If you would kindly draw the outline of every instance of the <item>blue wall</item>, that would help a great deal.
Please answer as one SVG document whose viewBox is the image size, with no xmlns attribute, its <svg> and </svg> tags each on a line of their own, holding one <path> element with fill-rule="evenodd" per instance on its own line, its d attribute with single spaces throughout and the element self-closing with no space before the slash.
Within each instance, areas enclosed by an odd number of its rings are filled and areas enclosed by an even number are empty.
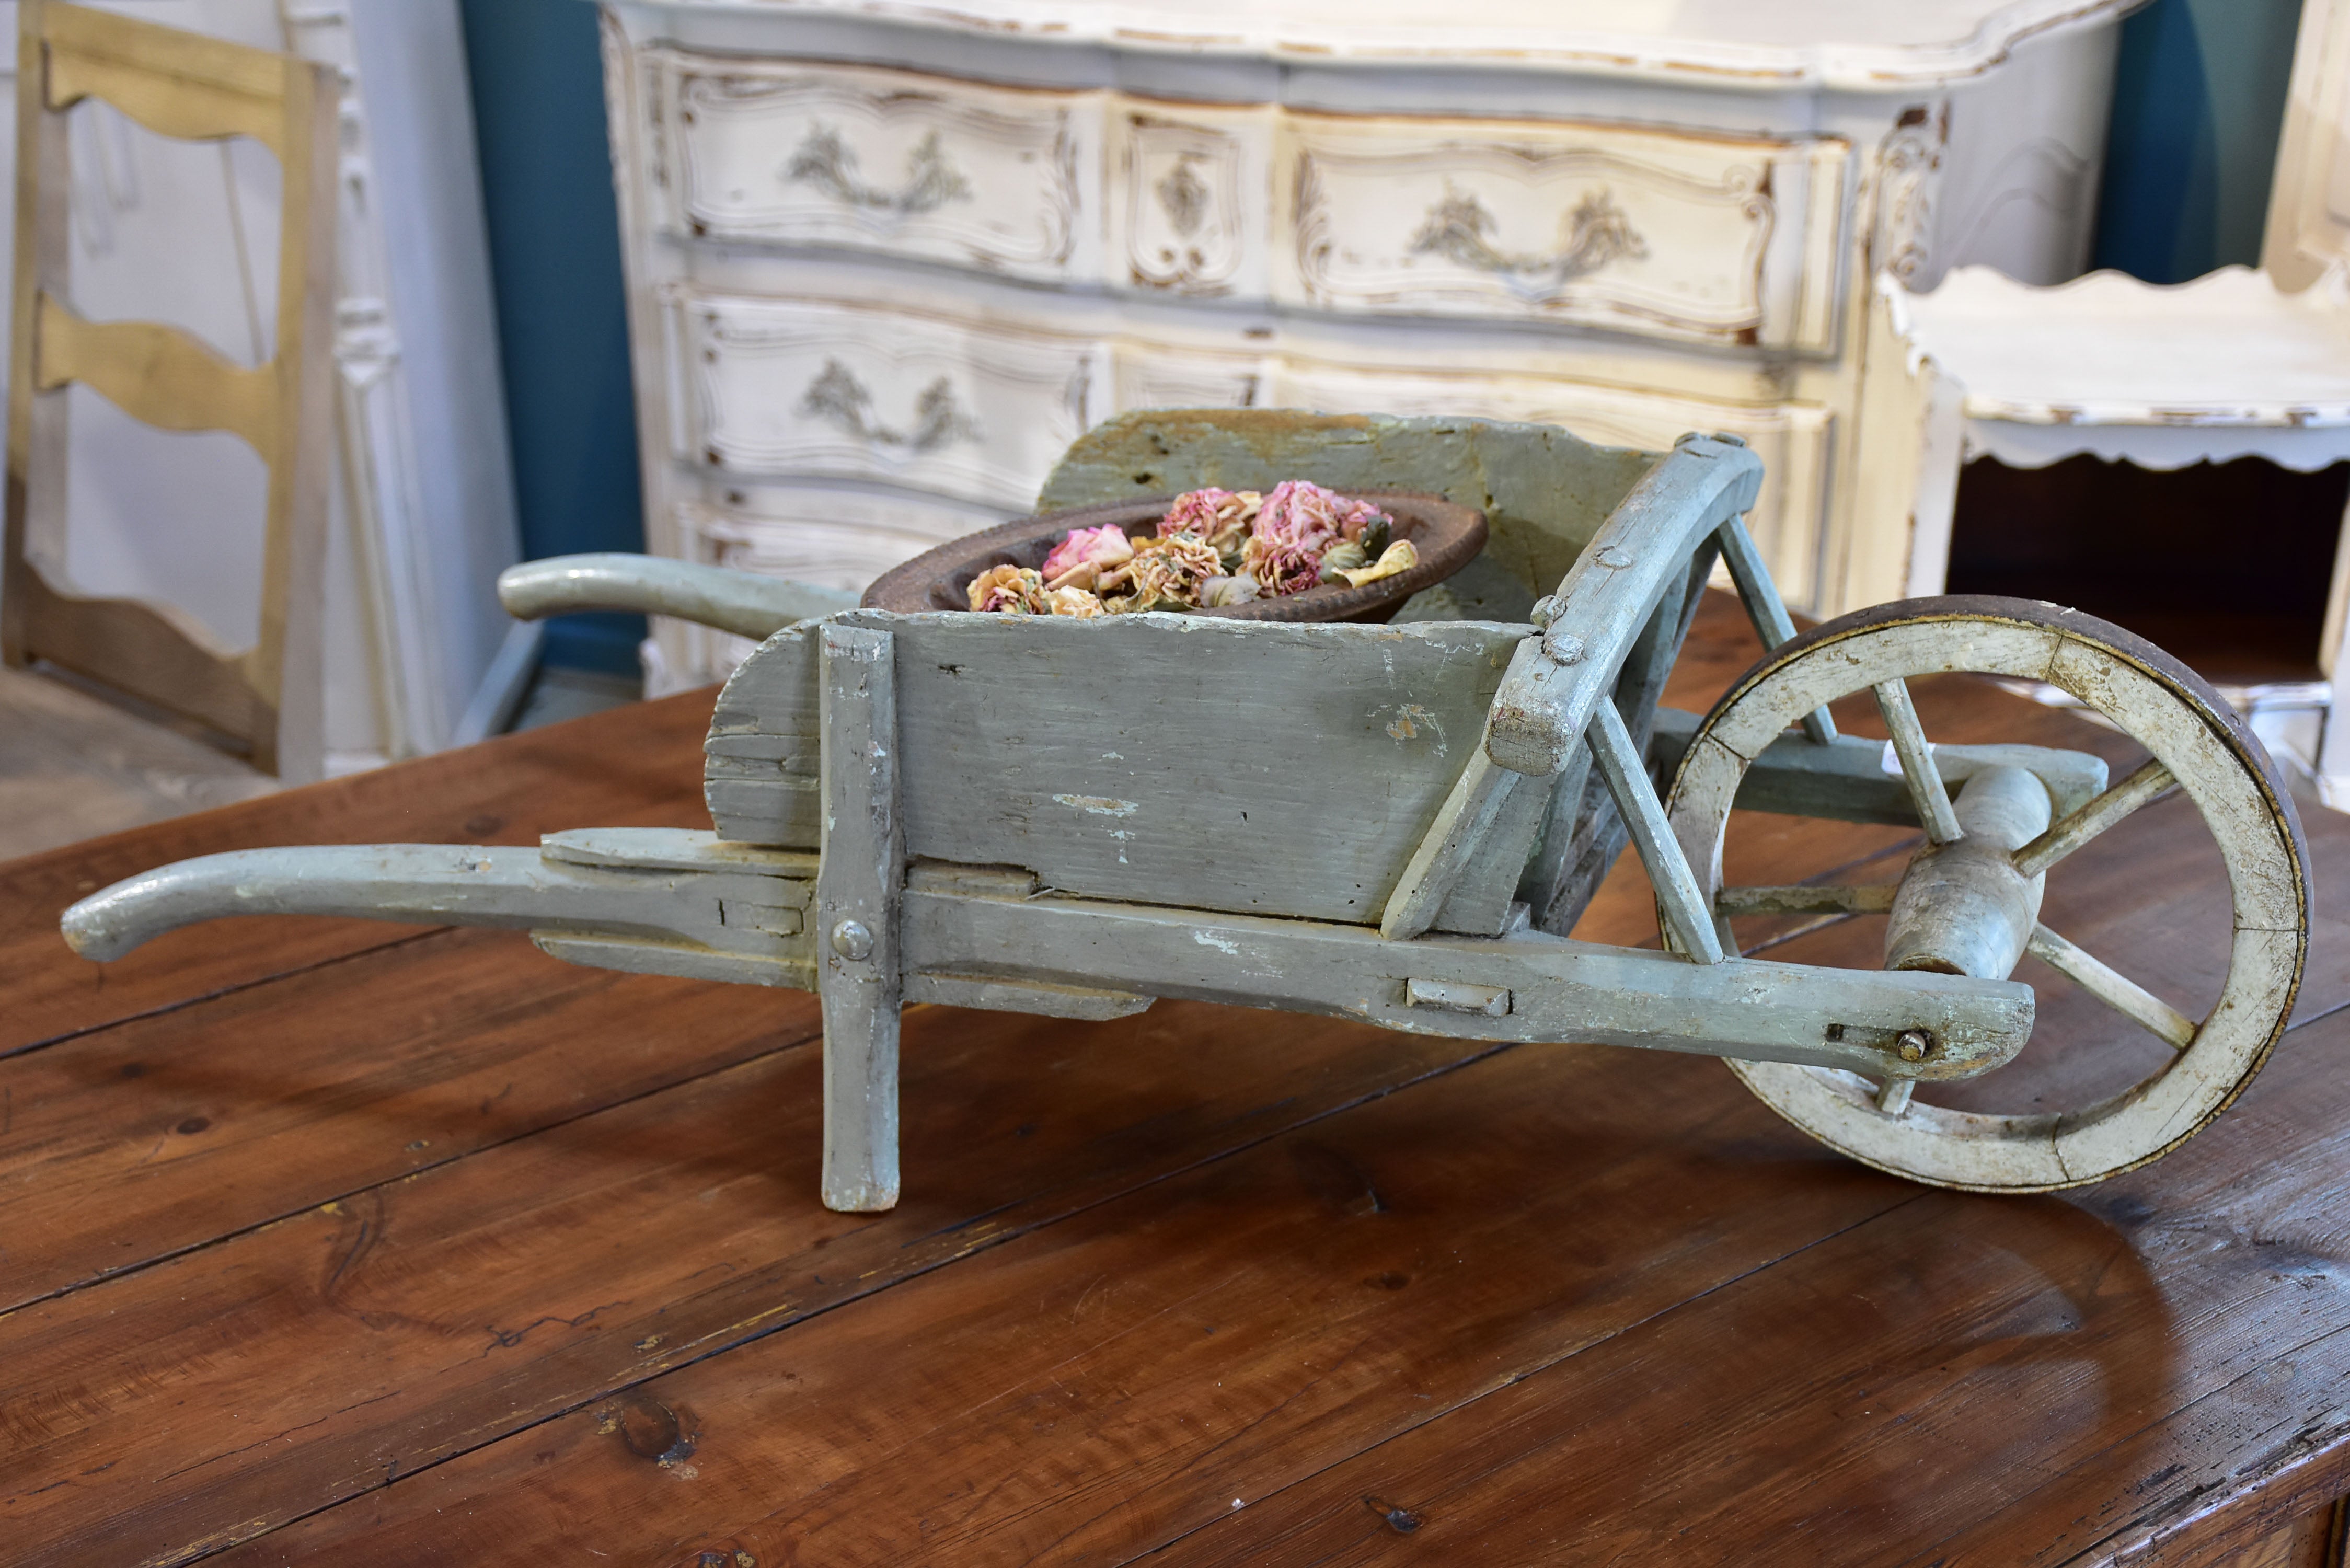
<svg viewBox="0 0 2350 1568">
<path fill-rule="evenodd" d="M 2158 283 L 2185 282 L 2228 263 L 2257 264 L 2302 0 L 2158 0 L 2123 23 L 2109 143 L 2092 264 Z"/>
<path fill-rule="evenodd" d="M 594 550 L 642 550 L 644 538 L 617 213 L 606 132 L 597 10 L 583 0 L 461 0 L 480 151 L 522 537 L 526 557 Z M 548 662 L 634 674 L 643 617 L 598 615 L 561 618 L 550 624 L 545 656 Z"/>
</svg>

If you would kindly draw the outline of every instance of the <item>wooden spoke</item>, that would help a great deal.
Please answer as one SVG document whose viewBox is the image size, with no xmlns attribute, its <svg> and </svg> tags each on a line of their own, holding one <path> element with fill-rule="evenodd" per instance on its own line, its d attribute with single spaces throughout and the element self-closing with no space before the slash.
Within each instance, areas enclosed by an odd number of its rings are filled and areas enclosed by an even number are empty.
<svg viewBox="0 0 2350 1568">
<path fill-rule="evenodd" d="M 2015 852 L 2012 861 L 2017 870 L 2026 877 L 2036 877 L 2141 807 L 2167 794 L 2178 782 L 2168 767 L 2158 760 L 2150 760 L 2128 776 L 2066 816 Z"/>
<path fill-rule="evenodd" d="M 2035 923 L 2027 950 L 2101 1002 L 2147 1028 L 2177 1050 L 2183 1051 L 2192 1043 L 2200 1025 L 2045 926 Z"/>
<path fill-rule="evenodd" d="M 1733 516 L 1716 532 L 1722 558 L 1766 651 L 1773 650 L 1794 639 L 1795 633 L 1789 613 L 1741 517 Z M 1837 738 L 1837 729 L 1825 703 L 1804 713 L 1799 722 L 1806 737 L 1815 743 L 1825 744 Z"/>
<path fill-rule="evenodd" d="M 1931 841 L 1937 845 L 1954 842 L 1962 835 L 1945 784 L 1936 764 L 1904 679 L 1897 679 L 1874 685 L 1873 691 L 1921 823 Z"/>
<path fill-rule="evenodd" d="M 1883 913 L 1890 910 L 1897 886 L 1893 884 L 1850 886 L 1804 884 L 1724 888 L 1715 895 L 1715 912 L 1724 916 L 1805 913 Z"/>
<path fill-rule="evenodd" d="M 1880 1111 L 1888 1116 L 1898 1117 L 1905 1115 L 1908 1108 L 1917 1080 L 1909 1078 L 1892 1078 L 1887 1080 L 1879 1092 L 1877 1103 Z"/>
<path fill-rule="evenodd" d="M 1700 963 L 1723 962 L 1723 947 L 1703 894 L 1676 839 L 1624 721 L 1611 701 L 1600 701 L 1586 732 L 1592 753 L 1625 819 L 1667 921 L 1684 953 Z"/>
</svg>

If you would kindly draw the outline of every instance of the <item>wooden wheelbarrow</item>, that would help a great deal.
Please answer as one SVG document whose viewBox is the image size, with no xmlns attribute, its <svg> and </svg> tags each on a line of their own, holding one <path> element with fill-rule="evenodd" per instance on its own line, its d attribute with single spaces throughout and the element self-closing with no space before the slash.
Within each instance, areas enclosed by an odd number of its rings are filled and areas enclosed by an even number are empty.
<svg viewBox="0 0 2350 1568">
<path fill-rule="evenodd" d="M 67 940 L 105 960 L 180 924 L 234 913 L 305 913 L 521 928 L 556 958 L 605 968 L 816 990 L 825 1019 L 825 1203 L 866 1211 L 898 1200 L 899 1010 L 915 1001 L 1100 1021 L 1178 997 L 1351 1017 L 1393 1029 L 1509 1042 L 1586 1042 L 1719 1054 L 1796 1125 L 1860 1159 L 1925 1181 L 1981 1189 L 2042 1190 L 2095 1179 L 2175 1147 L 2233 1098 L 2284 1028 L 2308 941 L 2308 891 L 2295 813 L 2261 746 L 2203 681 L 2120 629 L 2046 604 L 1948 598 L 1886 606 L 1797 636 L 1743 525 L 1763 470 L 1734 437 L 1687 436 L 1665 455 L 1595 448 L 1551 427 L 1212 411 L 1129 415 L 1081 441 L 1046 486 L 1046 508 L 1305 475 L 1338 487 L 1432 490 L 1487 512 L 1487 554 L 1389 625 L 1272 625 L 1155 614 L 1092 620 L 849 609 L 821 591 L 671 561 L 584 556 L 516 568 L 501 587 L 518 614 L 597 607 L 660 610 L 764 640 L 723 688 L 705 750 L 712 832 L 586 827 L 529 849 L 402 845 L 264 849 L 186 860 L 114 885 L 66 912 Z M 2066 855 L 2174 786 L 2192 798 L 2225 858 L 2236 908 L 2219 994 L 2191 1017 L 2037 922 L 2045 877 Z M 1931 1105 L 1932 1086 L 1992 1073 L 2032 1036 L 2036 992 L 2011 974 L 2028 951 L 2126 1021 L 2162 1059 L 2090 1105 L 1998 1114 Z M 1929 746 L 1905 680 L 1968 669 L 2054 684 L 2138 739 L 2152 759 L 2115 785 L 2095 756 L 2022 745 Z M 1925 829 L 1895 885 L 1724 886 L 1722 850 L 1731 805 Z M 1726 566 L 1769 652 L 1703 720 L 1657 701 L 1716 561 Z M 1731 919 L 1809 912 L 1886 917 L 1886 967 L 1836 970 L 1739 956 Z M 1564 936 L 1629 838 L 1657 890 L 1663 950 L 1597 946 Z M 1825 704 L 1870 689 L 1891 740 L 1838 736 Z"/>
</svg>

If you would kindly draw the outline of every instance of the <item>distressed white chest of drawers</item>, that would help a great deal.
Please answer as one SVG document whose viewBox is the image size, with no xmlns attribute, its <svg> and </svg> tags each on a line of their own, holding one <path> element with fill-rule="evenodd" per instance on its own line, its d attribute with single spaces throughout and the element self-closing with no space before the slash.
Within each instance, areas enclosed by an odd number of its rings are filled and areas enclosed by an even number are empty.
<svg viewBox="0 0 2350 1568">
<path fill-rule="evenodd" d="M 1246 405 L 1547 420 L 1599 441 L 1659 448 L 1688 429 L 1735 431 L 1761 452 L 1771 476 L 1752 527 L 1791 602 L 1818 614 L 1848 609 L 1852 479 L 1869 275 L 1887 267 L 1920 288 L 1958 263 L 1988 263 L 2028 282 L 2059 282 L 2084 265 L 2111 88 L 2115 23 L 2135 0 L 605 0 L 607 81 L 628 275 L 650 548 L 850 587 L 936 542 L 1024 511 L 1055 457 L 1090 423 L 1138 406 Z M 655 633 L 662 684 L 713 678 L 747 649 L 712 634 L 665 623 Z"/>
</svg>

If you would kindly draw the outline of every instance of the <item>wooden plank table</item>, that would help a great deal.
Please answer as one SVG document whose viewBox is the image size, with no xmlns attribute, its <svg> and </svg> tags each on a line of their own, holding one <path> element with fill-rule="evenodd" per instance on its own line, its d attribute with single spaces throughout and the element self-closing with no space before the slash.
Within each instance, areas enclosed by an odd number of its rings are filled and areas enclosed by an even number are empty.
<svg viewBox="0 0 2350 1568">
<path fill-rule="evenodd" d="M 887 1215 L 835 1215 L 816 1204 L 818 1053 L 813 997 L 563 967 L 511 934 L 259 919 L 191 929 L 105 969 L 73 959 L 54 934 L 58 909 L 104 881 L 177 857 L 261 843 L 400 839 L 525 843 L 542 830 L 610 823 L 696 825 L 702 692 L 69 847 L 0 868 L 0 1562 L 48 1564 L 619 1563 L 716 1568 L 863 1563 L 2186 1563 L 2321 1562 L 2331 1501 L 2350 1487 L 2350 971 L 2341 898 L 2350 824 L 2311 814 L 2322 926 L 2293 1030 L 2239 1106 L 2174 1157 L 2098 1187 L 2052 1198 L 1986 1199 L 1922 1189 L 1842 1160 L 1780 1123 L 1711 1060 L 1580 1046 L 1500 1048 L 1184 1002 L 1102 1025 L 918 1007 L 905 1020 L 906 1201 Z M 2108 855 L 2085 850 L 2049 896 L 2069 934 L 2137 938 L 2189 980 L 2227 907 L 2184 812 Z M 2083 743 L 2126 763 L 2128 742 L 1970 680 L 1920 683 L 1936 736 Z M 1901 832 L 1749 818 L 1752 866 L 1794 876 L 1908 852 Z M 1711 605 L 1669 700 L 1701 709 L 1753 655 L 1751 637 Z M 1654 909 L 1634 866 L 1620 867 L 1578 934 L 1653 941 Z M 1773 956 L 1859 963 L 1879 928 L 1850 919 L 1786 938 Z"/>
</svg>

